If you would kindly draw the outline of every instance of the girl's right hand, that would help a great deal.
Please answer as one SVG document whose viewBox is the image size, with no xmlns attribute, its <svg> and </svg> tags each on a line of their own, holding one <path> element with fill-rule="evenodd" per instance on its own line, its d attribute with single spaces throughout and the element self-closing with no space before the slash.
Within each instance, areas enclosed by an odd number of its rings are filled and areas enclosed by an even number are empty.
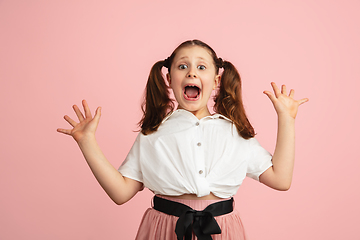
<svg viewBox="0 0 360 240">
<path fill-rule="evenodd" d="M 76 105 L 72 106 L 79 120 L 79 124 L 68 116 L 66 115 L 65 114 L 64 119 L 74 128 L 70 129 L 64 129 L 60 128 L 56 130 L 59 132 L 67 135 L 71 135 L 74 138 L 76 142 L 79 142 L 85 139 L 90 137 L 94 137 L 100 119 L 101 113 L 101 109 L 99 106 L 96 110 L 94 118 L 92 117 L 91 112 L 85 100 L 83 100 L 82 103 L 84 109 L 85 117 L 84 116 L 80 110 Z"/>
</svg>

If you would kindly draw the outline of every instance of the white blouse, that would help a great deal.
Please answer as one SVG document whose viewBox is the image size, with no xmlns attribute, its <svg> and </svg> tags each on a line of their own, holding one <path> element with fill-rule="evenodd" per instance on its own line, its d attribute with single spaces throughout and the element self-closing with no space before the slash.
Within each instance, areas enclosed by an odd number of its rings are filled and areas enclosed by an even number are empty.
<svg viewBox="0 0 360 240">
<path fill-rule="evenodd" d="M 259 180 L 259 176 L 272 165 L 272 157 L 270 153 L 260 146 L 257 140 L 253 138 L 246 140 L 239 135 L 235 126 L 230 120 L 219 114 L 205 117 L 200 120 L 194 115 L 186 110 L 178 109 L 164 119 L 157 131 L 148 135 L 138 134 L 134 144 L 118 171 L 124 176 L 143 183 L 148 188 L 156 194 L 172 196 L 178 196 L 184 194 L 195 194 L 199 197 L 205 196 L 211 193 L 221 198 L 227 198 L 235 195 L 246 176 Z"/>
</svg>

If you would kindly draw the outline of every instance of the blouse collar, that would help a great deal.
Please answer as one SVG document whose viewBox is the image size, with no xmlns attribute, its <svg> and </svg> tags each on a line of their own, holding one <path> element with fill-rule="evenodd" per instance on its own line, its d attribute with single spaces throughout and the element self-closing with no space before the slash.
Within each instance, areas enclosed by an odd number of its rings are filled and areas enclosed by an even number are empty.
<svg viewBox="0 0 360 240">
<path fill-rule="evenodd" d="M 232 122 L 229 118 L 226 117 L 221 114 L 216 113 L 212 115 L 206 116 L 200 119 L 196 118 L 196 116 L 190 112 L 184 109 L 178 109 L 176 110 L 168 113 L 168 115 L 163 119 L 162 123 L 163 123 L 168 120 L 171 116 L 177 114 L 186 115 L 186 114 L 190 115 L 197 120 L 200 121 L 207 118 L 215 119 L 219 118 L 220 119 L 224 119 L 229 121 Z"/>
</svg>

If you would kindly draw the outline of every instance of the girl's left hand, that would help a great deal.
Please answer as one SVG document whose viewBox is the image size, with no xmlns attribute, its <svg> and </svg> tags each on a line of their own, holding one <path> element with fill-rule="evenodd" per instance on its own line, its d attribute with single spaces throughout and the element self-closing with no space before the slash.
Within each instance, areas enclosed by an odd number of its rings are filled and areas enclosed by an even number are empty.
<svg viewBox="0 0 360 240">
<path fill-rule="evenodd" d="M 288 96 L 285 84 L 284 86 L 283 84 L 280 91 L 276 84 L 273 81 L 271 84 L 275 95 L 269 91 L 264 91 L 263 93 L 267 95 L 272 102 L 277 113 L 279 117 L 280 116 L 285 114 L 295 119 L 296 115 L 297 115 L 298 107 L 309 100 L 308 98 L 304 98 L 300 100 L 296 100 L 292 97 L 294 97 L 294 91 L 292 88 Z"/>
</svg>

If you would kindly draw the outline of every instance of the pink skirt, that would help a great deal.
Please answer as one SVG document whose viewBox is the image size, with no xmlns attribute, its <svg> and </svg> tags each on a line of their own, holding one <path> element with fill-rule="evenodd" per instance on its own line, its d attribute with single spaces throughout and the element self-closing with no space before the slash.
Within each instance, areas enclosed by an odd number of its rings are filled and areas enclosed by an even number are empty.
<svg viewBox="0 0 360 240">
<path fill-rule="evenodd" d="M 175 233 L 175 228 L 178 217 L 166 214 L 158 211 L 152 208 L 148 208 L 145 212 L 137 233 L 136 240 L 177 240 L 177 237 Z M 242 222 L 239 213 L 234 207 L 234 211 L 228 214 L 223 215 L 215 217 L 216 220 L 221 229 L 222 234 L 217 234 L 211 235 L 214 240 L 247 240 L 244 230 Z M 191 200 L 179 199 L 168 197 L 162 197 L 166 199 L 184 204 L 190 207 L 195 210 L 200 211 L 204 209 L 209 205 L 216 202 L 225 200 L 227 199 L 217 200 Z M 193 232 L 192 240 L 196 240 L 197 238 Z"/>
</svg>

